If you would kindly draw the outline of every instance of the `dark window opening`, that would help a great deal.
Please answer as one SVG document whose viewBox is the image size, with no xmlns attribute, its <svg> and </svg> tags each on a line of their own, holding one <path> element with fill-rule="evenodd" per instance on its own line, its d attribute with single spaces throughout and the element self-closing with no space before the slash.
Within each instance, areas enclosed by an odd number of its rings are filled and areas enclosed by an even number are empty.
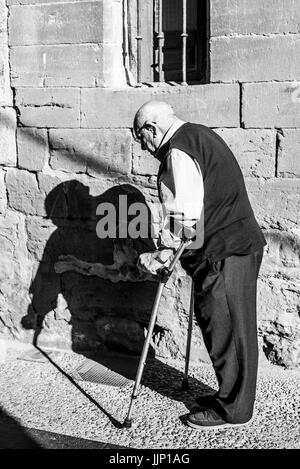
<svg viewBox="0 0 300 469">
<path fill-rule="evenodd" d="M 132 73 L 138 82 L 156 82 L 161 81 L 168 82 L 172 81 L 182 83 L 185 75 L 187 83 L 200 82 L 207 82 L 208 76 L 208 36 L 209 0 L 186 0 L 186 15 L 184 20 L 184 0 L 127 0 L 129 8 L 128 18 L 129 30 L 129 54 Z M 184 22 L 186 27 L 186 46 L 184 45 Z M 186 47 L 186 54 L 182 51 Z"/>
</svg>

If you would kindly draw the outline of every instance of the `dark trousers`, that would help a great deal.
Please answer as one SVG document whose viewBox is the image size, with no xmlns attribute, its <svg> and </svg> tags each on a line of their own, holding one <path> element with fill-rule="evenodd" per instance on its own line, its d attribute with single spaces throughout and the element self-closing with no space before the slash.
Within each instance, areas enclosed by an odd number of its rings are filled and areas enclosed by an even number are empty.
<svg viewBox="0 0 300 469">
<path fill-rule="evenodd" d="M 254 253 L 242 256 L 232 256 L 220 261 L 212 263 L 207 261 L 200 265 L 194 277 L 194 289 L 195 315 L 202 332 L 203 338 L 215 371 L 219 386 L 215 410 L 229 423 L 243 423 L 248 421 L 252 416 L 256 390 L 258 355 L 256 309 L 257 279 L 262 259 L 263 249 Z"/>
</svg>

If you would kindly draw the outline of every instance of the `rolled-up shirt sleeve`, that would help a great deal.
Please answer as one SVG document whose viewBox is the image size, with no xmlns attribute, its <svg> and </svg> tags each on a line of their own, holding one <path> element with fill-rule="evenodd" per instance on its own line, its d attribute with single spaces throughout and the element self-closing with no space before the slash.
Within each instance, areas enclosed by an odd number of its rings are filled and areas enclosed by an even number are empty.
<svg viewBox="0 0 300 469">
<path fill-rule="evenodd" d="M 203 204 L 204 198 L 203 179 L 199 163 L 181 150 L 172 148 L 166 158 L 166 165 L 159 182 L 159 188 L 163 212 L 163 221 L 157 248 L 161 249 L 165 247 L 177 249 L 179 247 L 183 228 L 196 227 L 196 236 L 193 241 L 189 246 L 189 249 L 198 249 L 203 245 L 204 233 L 204 226 L 203 219 L 204 209 Z"/>
</svg>

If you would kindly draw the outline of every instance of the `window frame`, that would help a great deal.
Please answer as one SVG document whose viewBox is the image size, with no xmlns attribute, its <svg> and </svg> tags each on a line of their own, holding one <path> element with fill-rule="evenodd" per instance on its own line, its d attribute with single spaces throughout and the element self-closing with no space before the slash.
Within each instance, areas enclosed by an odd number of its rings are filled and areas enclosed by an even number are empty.
<svg viewBox="0 0 300 469">
<path fill-rule="evenodd" d="M 159 82 L 158 71 L 158 46 L 157 42 L 158 26 L 158 19 L 153 13 L 158 10 L 153 7 L 158 4 L 158 0 L 140 0 L 140 26 L 142 39 L 137 39 L 138 35 L 137 19 L 137 0 L 127 0 L 128 7 L 127 20 L 127 26 L 128 36 L 127 40 L 128 46 L 128 61 L 131 75 L 138 86 L 142 84 L 151 84 L 156 85 L 160 83 L 175 83 L 180 84 L 182 81 L 178 74 L 177 79 L 164 79 L 165 70 L 163 72 L 163 80 Z M 195 43 L 198 50 L 198 64 L 192 76 L 188 74 L 187 85 L 208 83 L 210 73 L 209 54 L 209 14 L 210 0 L 201 0 L 201 8 L 198 12 L 197 25 L 197 30 L 198 34 Z M 138 52 L 138 41 L 140 41 L 140 54 L 141 58 L 140 71 L 140 79 L 139 81 Z M 188 44 L 187 51 L 189 48 L 189 39 Z M 172 72 L 168 72 L 170 76 Z"/>
</svg>

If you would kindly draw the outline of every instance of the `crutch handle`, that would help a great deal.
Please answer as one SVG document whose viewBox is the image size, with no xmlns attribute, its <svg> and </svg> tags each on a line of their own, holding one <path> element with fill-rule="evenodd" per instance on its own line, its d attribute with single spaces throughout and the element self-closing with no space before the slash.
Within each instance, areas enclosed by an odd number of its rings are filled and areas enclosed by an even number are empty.
<svg viewBox="0 0 300 469">
<path fill-rule="evenodd" d="M 169 266 L 170 267 L 164 267 L 158 271 L 157 270 L 157 275 L 159 279 L 162 283 L 166 283 L 171 275 L 177 262 L 181 256 L 183 252 L 191 240 L 185 237 L 184 237 L 181 242 L 181 243 L 172 260 Z"/>
</svg>

